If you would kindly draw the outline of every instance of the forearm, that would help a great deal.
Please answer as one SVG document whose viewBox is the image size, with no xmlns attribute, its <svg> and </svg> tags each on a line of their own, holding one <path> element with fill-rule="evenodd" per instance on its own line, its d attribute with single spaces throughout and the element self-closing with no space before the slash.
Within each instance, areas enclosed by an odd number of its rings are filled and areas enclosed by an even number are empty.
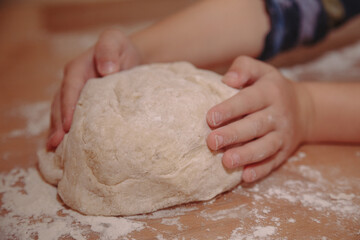
<svg viewBox="0 0 360 240">
<path fill-rule="evenodd" d="M 307 120 L 308 130 L 305 139 L 306 142 L 337 142 L 360 143 L 360 83 L 318 83 L 310 82 L 308 83 L 301 83 L 307 90 L 311 104 L 310 111 L 311 113 Z"/>
<path fill-rule="evenodd" d="M 223 1 L 217 0 L 208 0 L 197 3 L 193 6 L 165 19 L 158 23 L 131 36 L 130 37 L 142 56 L 143 63 L 158 62 L 181 61 L 188 61 L 200 67 L 207 67 L 219 65 L 230 62 L 240 55 L 256 56 L 260 55 L 263 49 L 265 38 L 269 30 L 270 25 L 263 0 L 227 0 Z"/>
</svg>

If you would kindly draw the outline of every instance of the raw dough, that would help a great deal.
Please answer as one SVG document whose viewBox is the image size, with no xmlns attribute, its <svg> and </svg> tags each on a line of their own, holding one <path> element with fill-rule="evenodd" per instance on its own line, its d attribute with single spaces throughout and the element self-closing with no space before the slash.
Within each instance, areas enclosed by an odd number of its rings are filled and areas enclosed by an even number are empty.
<svg viewBox="0 0 360 240">
<path fill-rule="evenodd" d="M 232 188 L 240 182 L 242 170 L 230 171 L 225 170 L 221 162 L 222 152 L 211 152 L 208 148 L 205 140 L 210 130 L 205 120 L 206 113 L 211 107 L 235 94 L 237 91 L 220 82 L 221 76 L 209 71 L 200 70 L 187 63 L 181 63 L 145 65 L 100 79 L 89 80 L 83 90 L 76 108 L 71 129 L 62 142 L 55 153 L 48 153 L 44 151 L 39 154 L 41 171 L 49 183 L 58 184 L 58 192 L 65 204 L 85 214 L 98 215 L 130 215 L 151 212 L 158 209 L 193 201 L 209 200 L 218 194 Z"/>
</svg>

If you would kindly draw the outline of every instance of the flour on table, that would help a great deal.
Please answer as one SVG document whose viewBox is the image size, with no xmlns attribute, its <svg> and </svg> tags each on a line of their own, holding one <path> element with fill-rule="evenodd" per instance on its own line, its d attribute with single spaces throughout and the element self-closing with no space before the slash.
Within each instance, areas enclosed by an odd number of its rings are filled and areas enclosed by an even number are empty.
<svg viewBox="0 0 360 240">
<path fill-rule="evenodd" d="M 252 233 L 248 234 L 243 234 L 243 228 L 238 228 L 234 230 L 233 231 L 231 235 L 230 240 L 246 240 L 265 239 L 277 239 L 273 237 L 272 236 L 276 233 L 277 229 L 277 228 L 273 226 L 256 226 L 251 228 Z"/>
<path fill-rule="evenodd" d="M 267 237 L 273 235 L 276 231 L 276 227 L 272 226 L 267 226 L 263 227 L 255 227 L 255 230 L 253 234 L 256 237 Z"/>
<path fill-rule="evenodd" d="M 300 161 L 307 156 L 305 152 L 297 152 L 297 154 L 290 157 L 287 161 L 290 162 L 295 162 Z"/>
<path fill-rule="evenodd" d="M 245 216 L 249 213 L 249 210 L 246 209 L 246 206 L 247 205 L 243 204 L 236 207 L 221 210 L 213 211 L 215 212 L 210 212 L 207 210 L 205 210 L 201 211 L 200 216 L 208 220 L 216 221 L 219 220 L 227 218 L 232 218 L 236 219 L 241 218 Z"/>
<path fill-rule="evenodd" d="M 344 192 L 343 188 L 338 184 L 333 185 L 333 183 L 326 181 L 322 176 L 321 172 L 304 165 L 297 166 L 298 171 L 304 178 L 310 181 L 306 181 L 294 180 L 292 179 L 284 181 L 282 185 L 272 186 L 265 191 L 264 195 L 269 199 L 274 199 L 284 200 L 295 204 L 299 203 L 304 207 L 321 212 L 325 212 L 336 214 L 337 216 L 346 217 L 353 216 L 360 219 L 360 205 L 354 204 L 354 200 L 360 198 L 352 194 L 348 194 Z M 332 189 L 332 193 L 329 193 L 328 189 Z"/>
<path fill-rule="evenodd" d="M 101 217 L 85 216 L 67 208 L 57 199 L 57 195 L 56 188 L 44 182 L 37 170 L 33 168 L 26 169 L 15 169 L 7 174 L 0 174 L 0 194 L 2 204 L 0 210 L 0 232 L 5 239 L 33 239 L 35 236 L 39 239 L 56 239 L 67 236 L 77 239 L 87 239 L 86 235 L 92 232 L 97 233 L 101 239 L 115 240 L 119 238 L 128 239 L 126 236 L 132 232 L 144 229 L 146 225 L 144 223 L 124 218 L 116 217 Z"/>
<path fill-rule="evenodd" d="M 291 218 L 289 218 L 288 221 L 290 223 L 295 223 L 297 221 L 295 219 Z"/>
<path fill-rule="evenodd" d="M 345 71 L 347 77 L 360 78 L 360 71 L 358 67 L 356 67 L 360 62 L 360 40 L 358 42 L 345 48 L 334 51 L 329 52 L 325 54 L 321 57 L 313 61 L 301 65 L 297 65 L 293 67 L 281 69 L 281 72 L 287 77 L 292 80 L 301 81 L 301 76 L 304 74 L 317 74 L 322 77 L 315 80 L 319 81 L 328 81 L 330 77 L 338 76 L 333 79 L 341 80 Z"/>
<path fill-rule="evenodd" d="M 167 225 L 172 226 L 170 225 L 175 225 L 179 231 L 180 231 L 184 230 L 184 226 L 180 223 L 180 217 L 175 217 L 177 218 L 164 218 L 161 220 L 161 224 Z"/>
<path fill-rule="evenodd" d="M 50 102 L 37 102 L 23 105 L 16 109 L 12 111 L 12 115 L 20 116 L 21 118 L 25 119 L 26 123 L 26 127 L 13 130 L 8 134 L 8 137 L 15 137 L 24 136 L 28 137 L 32 136 L 36 136 L 48 129 L 49 125 L 50 113 Z"/>
</svg>

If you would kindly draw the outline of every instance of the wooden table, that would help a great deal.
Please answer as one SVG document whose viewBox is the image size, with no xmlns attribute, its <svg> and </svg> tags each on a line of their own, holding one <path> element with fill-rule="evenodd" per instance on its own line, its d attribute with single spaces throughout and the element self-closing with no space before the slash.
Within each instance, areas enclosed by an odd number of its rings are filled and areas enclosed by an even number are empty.
<svg viewBox="0 0 360 240">
<path fill-rule="evenodd" d="M 360 145 L 308 145 L 300 147 L 290 160 L 267 178 L 252 185 L 241 185 L 232 191 L 219 196 L 214 200 L 204 203 L 193 203 L 143 216 L 134 217 L 130 220 L 143 224 L 139 231 L 133 231 L 119 239 L 272 239 L 360 239 Z M 0 155 L 1 159 L 0 166 L 2 182 L 12 169 L 36 169 L 37 157 L 36 152 L 44 143 L 46 133 L 50 102 L 62 79 L 62 69 L 65 63 L 95 42 L 99 33 L 108 26 L 116 26 L 129 33 L 193 1 L 140 0 L 136 1 L 100 2 L 82 2 L 80 0 L 76 3 L 56 1 L 52 3 L 20 1 L 13 3 L 5 2 L 0 9 Z M 324 53 L 326 49 L 336 49 L 360 39 L 359 31 L 360 23 L 358 19 L 333 35 L 317 47 L 309 49 L 299 49 L 276 58 L 271 62 L 277 67 L 307 61 Z M 0 230 L 9 214 L 4 207 L 5 203 L 3 198 L 7 193 L 0 189 Z M 103 235 L 89 230 L 83 237 L 87 239 L 104 239 Z M 61 239 L 78 239 L 65 230 Z M 321 74 L 306 74 L 308 79 L 320 78 Z M 354 76 L 348 76 L 344 72 L 342 78 L 354 80 Z M 35 234 L 34 239 L 41 238 Z"/>
</svg>

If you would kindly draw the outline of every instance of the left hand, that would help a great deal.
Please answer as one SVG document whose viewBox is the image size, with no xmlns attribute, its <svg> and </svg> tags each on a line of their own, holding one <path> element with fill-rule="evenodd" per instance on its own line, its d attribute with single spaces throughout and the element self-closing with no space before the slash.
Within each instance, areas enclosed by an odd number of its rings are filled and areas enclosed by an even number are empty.
<svg viewBox="0 0 360 240">
<path fill-rule="evenodd" d="M 236 95 L 213 107 L 207 112 L 207 122 L 213 130 L 207 137 L 207 145 L 212 150 L 224 150 L 222 161 L 224 166 L 229 169 L 245 166 L 242 179 L 246 182 L 253 182 L 267 175 L 285 161 L 304 139 L 307 131 L 309 107 L 306 90 L 299 84 L 289 81 L 275 68 L 263 62 L 247 57 L 238 57 L 223 78 L 224 83 L 235 88 L 243 88 Z"/>
</svg>

